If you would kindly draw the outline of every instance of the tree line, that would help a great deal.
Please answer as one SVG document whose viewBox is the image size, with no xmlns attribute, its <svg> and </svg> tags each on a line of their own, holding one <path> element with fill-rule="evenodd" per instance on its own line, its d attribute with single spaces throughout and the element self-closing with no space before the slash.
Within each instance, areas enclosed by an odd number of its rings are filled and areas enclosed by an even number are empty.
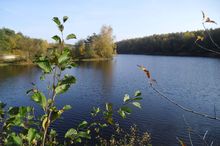
<svg viewBox="0 0 220 146">
<path fill-rule="evenodd" d="M 72 54 L 74 58 L 83 59 L 88 58 L 112 58 L 115 53 L 116 55 L 116 46 L 115 46 L 113 34 L 112 35 L 113 29 L 109 26 L 103 26 L 99 34 L 94 33 L 93 35 L 89 36 L 85 39 L 80 40 L 77 42 L 75 44 L 72 49 Z"/>
<path fill-rule="evenodd" d="M 0 29 L 0 53 L 3 54 L 12 54 L 19 55 L 27 60 L 33 60 L 36 55 L 43 54 L 47 54 L 47 53 L 51 48 L 58 47 L 56 44 L 52 43 L 48 43 L 46 40 L 31 38 L 22 34 L 21 32 L 17 33 L 13 30 L 7 28 L 4 28 Z M 103 26 L 98 34 L 94 33 L 93 35 L 89 36 L 85 39 L 78 40 L 74 45 L 70 45 L 66 44 L 66 46 L 70 47 L 72 53 L 71 53 L 73 58 L 78 59 L 83 59 L 88 58 L 86 59 L 97 58 L 112 58 L 116 51 L 115 46 L 113 34 L 113 29 L 109 26 Z"/>
<path fill-rule="evenodd" d="M 19 55 L 26 59 L 27 60 L 32 60 L 34 56 L 38 54 L 42 54 L 46 52 L 46 51 L 49 46 L 48 42 L 46 40 L 38 39 L 31 38 L 27 36 L 24 36 L 21 32 L 17 33 L 13 30 L 7 28 L 3 28 L 1 29 L 0 30 L 0 53 L 3 54 L 12 54 Z"/>
<path fill-rule="evenodd" d="M 204 37 L 204 40 L 197 42 L 201 45 L 210 49 L 218 51 L 211 41 L 208 36 L 207 31 L 200 30 L 198 31 L 192 31 L 173 33 L 164 34 L 158 35 L 154 35 L 141 38 L 129 39 L 120 41 L 116 43 L 117 47 L 117 52 L 120 54 L 137 54 L 158 55 L 167 55 L 186 56 L 220 56 L 216 54 L 200 48 L 194 43 L 198 37 L 199 36 Z M 216 28 L 218 29 L 212 29 L 208 31 L 217 44 L 220 44 L 220 28 Z"/>
</svg>

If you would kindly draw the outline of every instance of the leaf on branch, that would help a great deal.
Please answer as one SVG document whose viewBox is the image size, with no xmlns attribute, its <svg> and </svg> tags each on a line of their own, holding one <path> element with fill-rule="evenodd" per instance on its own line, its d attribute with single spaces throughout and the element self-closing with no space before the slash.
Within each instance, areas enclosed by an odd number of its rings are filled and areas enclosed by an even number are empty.
<svg viewBox="0 0 220 146">
<path fill-rule="evenodd" d="M 52 68 L 50 64 L 49 59 L 48 61 L 45 57 L 41 57 L 39 58 L 34 62 L 37 63 L 38 66 L 42 69 L 44 73 L 50 73 L 52 70 Z"/>
<path fill-rule="evenodd" d="M 128 114 L 130 114 L 132 110 L 128 107 L 127 106 L 123 106 L 122 105 L 121 110 L 127 113 Z"/>
<path fill-rule="evenodd" d="M 118 112 L 123 119 L 127 118 L 126 117 L 126 115 L 124 111 L 120 109 Z"/>
<path fill-rule="evenodd" d="M 63 84 L 58 86 L 55 88 L 55 90 L 56 94 L 60 94 L 65 92 L 69 89 L 70 85 L 68 84 Z"/>
<path fill-rule="evenodd" d="M 29 143 L 30 146 L 31 144 L 31 143 L 35 137 L 37 133 L 36 129 L 31 128 L 28 130 L 27 139 Z"/>
<path fill-rule="evenodd" d="M 63 32 L 64 28 L 64 26 L 63 25 L 59 25 L 58 27 L 61 32 Z"/>
<path fill-rule="evenodd" d="M 112 103 L 106 103 L 106 109 L 109 113 L 110 112 L 113 110 L 113 106 Z"/>
<path fill-rule="evenodd" d="M 141 92 L 139 90 L 135 92 L 135 97 L 141 96 Z"/>
<path fill-rule="evenodd" d="M 70 50 L 68 49 L 64 49 L 63 53 L 59 56 L 58 61 L 59 65 L 60 64 L 64 63 L 70 60 Z"/>
<path fill-rule="evenodd" d="M 78 126 L 78 128 L 85 128 L 88 124 L 88 122 L 86 121 L 81 122 Z"/>
<path fill-rule="evenodd" d="M 139 102 L 132 102 L 132 104 L 136 107 L 141 108 L 141 106 Z"/>
<path fill-rule="evenodd" d="M 77 135 L 82 138 L 91 139 L 91 135 L 90 137 L 89 132 L 80 131 Z"/>
<path fill-rule="evenodd" d="M 64 23 L 68 20 L 68 16 L 63 16 L 63 23 Z"/>
<path fill-rule="evenodd" d="M 93 111 L 92 109 L 91 114 L 93 117 L 95 116 L 100 112 L 100 108 L 98 107 L 99 108 L 93 107 Z"/>
<path fill-rule="evenodd" d="M 53 17 L 53 20 L 58 26 L 62 24 L 61 23 L 58 17 Z"/>
<path fill-rule="evenodd" d="M 127 94 L 125 94 L 123 101 L 126 102 L 130 99 L 129 95 Z"/>
<path fill-rule="evenodd" d="M 57 35 L 55 35 L 51 38 L 57 42 L 61 43 L 61 40 L 59 36 Z"/>
<path fill-rule="evenodd" d="M 68 130 L 65 135 L 65 138 L 70 138 L 77 135 L 77 133 L 78 133 L 76 129 L 71 128 L 71 129 Z"/>
<path fill-rule="evenodd" d="M 15 135 L 17 134 L 13 132 L 13 133 L 10 134 L 7 139 L 6 145 L 20 146 L 24 143 L 22 143 L 22 139 L 19 135 Z"/>
<path fill-rule="evenodd" d="M 38 92 L 35 92 L 32 94 L 31 99 L 40 105 L 41 105 L 41 107 L 45 110 L 47 102 L 46 98 L 42 92 L 36 91 Z"/>
<path fill-rule="evenodd" d="M 72 39 L 76 39 L 76 35 L 74 34 L 69 34 L 66 38 L 66 40 Z"/>
<path fill-rule="evenodd" d="M 70 110 L 72 107 L 69 105 L 65 105 L 63 108 L 63 110 Z"/>
</svg>

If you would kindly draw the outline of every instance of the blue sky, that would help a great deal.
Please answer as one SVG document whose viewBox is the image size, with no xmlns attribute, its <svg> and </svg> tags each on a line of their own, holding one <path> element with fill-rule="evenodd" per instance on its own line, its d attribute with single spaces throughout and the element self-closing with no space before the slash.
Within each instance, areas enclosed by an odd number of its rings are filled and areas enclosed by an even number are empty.
<svg viewBox="0 0 220 146">
<path fill-rule="evenodd" d="M 214 28 L 219 27 L 220 21 L 220 0 L 107 0 L 34 0 L 0 0 L 0 28 L 3 27 L 11 28 L 17 32 L 21 32 L 26 35 L 37 38 L 42 38 L 51 42 L 51 36 L 57 33 L 56 27 L 51 20 L 53 16 L 58 16 L 60 17 L 66 15 L 70 18 L 66 25 L 66 31 L 64 32 L 71 33 L 73 32 L 77 35 L 78 39 L 85 38 L 95 32 L 98 33 L 102 25 L 111 25 L 117 40 L 147 36 L 147 35 L 194 30 L 202 29 L 201 20 L 202 19 L 201 10 L 203 10 L 209 16 L 219 23 L 218 25 L 208 25 L 208 27 Z"/>
</svg>

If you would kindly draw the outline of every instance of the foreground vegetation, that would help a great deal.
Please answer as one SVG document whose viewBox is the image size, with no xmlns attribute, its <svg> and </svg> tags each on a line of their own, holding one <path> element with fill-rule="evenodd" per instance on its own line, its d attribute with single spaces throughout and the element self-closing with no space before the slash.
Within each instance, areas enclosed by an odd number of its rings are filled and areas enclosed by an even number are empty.
<svg viewBox="0 0 220 146">
<path fill-rule="evenodd" d="M 27 93 L 35 103 L 39 105 L 43 112 L 44 113 L 36 118 L 34 108 L 29 106 L 11 107 L 7 109 L 6 104 L 0 102 L 0 145 L 11 146 L 57 146 L 55 145 L 64 146 L 75 145 L 79 143 L 87 145 L 96 145 L 107 146 L 111 145 L 118 146 L 124 145 L 127 146 L 131 146 L 135 144 L 149 145 L 150 137 L 148 133 L 144 133 L 143 136 L 137 136 L 136 129 L 135 127 L 131 129 L 131 132 L 128 136 L 125 131 L 124 133 L 117 122 L 112 115 L 119 114 L 124 120 L 131 112 L 131 106 L 141 108 L 140 100 L 142 100 L 140 91 L 135 92 L 134 96 L 125 95 L 121 106 L 116 108 L 112 103 L 105 103 L 105 108 L 94 107 L 91 112 L 93 120 L 92 122 L 82 121 L 77 127 L 71 128 L 64 134 L 65 139 L 62 141 L 57 141 L 57 133 L 55 129 L 51 129 L 51 125 L 62 116 L 65 111 L 71 109 L 71 105 L 66 105 L 59 109 L 56 104 L 56 99 L 60 97 L 60 95 L 68 91 L 71 85 L 76 83 L 76 79 L 73 75 L 63 74 L 65 70 L 76 66 L 72 58 L 70 49 L 65 46 L 64 37 L 63 39 L 64 23 L 68 20 L 68 16 L 64 16 L 62 22 L 56 17 L 52 18 L 61 33 L 61 36 L 56 35 L 52 37 L 57 43 L 58 48 L 51 49 L 47 54 L 37 56 L 34 61 L 42 71 L 42 76 L 39 78 L 43 81 L 47 78 L 52 77 L 51 82 L 45 87 L 49 91 L 46 93 L 41 92 L 35 83 L 32 83 L 33 86 Z M 107 127 L 110 128 L 114 131 L 110 139 L 103 138 L 99 130 Z M 76 38 L 75 34 L 68 34 L 65 40 L 74 39 Z M 113 136 L 118 133 L 123 135 L 116 137 Z M 91 139 L 95 140 L 94 144 Z"/>
<path fill-rule="evenodd" d="M 201 43 L 202 46 L 216 50 L 215 46 L 209 38 L 208 34 L 203 30 L 199 30 L 201 31 L 182 32 L 178 33 L 173 33 L 157 35 L 148 36 L 148 37 L 139 38 L 124 40 L 117 42 L 117 52 L 120 54 L 138 54 L 159 55 L 166 55 L 187 56 L 220 56 L 220 55 L 200 48 L 199 46 L 194 43 L 197 38 L 197 36 L 204 36 L 204 40 Z M 220 28 L 212 30 L 209 31 L 216 43 L 220 44 Z"/>
</svg>

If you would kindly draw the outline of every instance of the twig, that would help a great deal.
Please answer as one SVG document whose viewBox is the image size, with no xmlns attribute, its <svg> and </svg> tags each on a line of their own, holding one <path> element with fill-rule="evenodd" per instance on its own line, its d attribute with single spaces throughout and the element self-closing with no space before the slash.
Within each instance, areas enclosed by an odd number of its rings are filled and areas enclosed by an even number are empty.
<svg viewBox="0 0 220 146">
<path fill-rule="evenodd" d="M 208 29 L 206 28 L 204 23 L 202 23 L 203 27 L 205 30 L 205 31 L 208 35 L 213 44 L 219 49 L 220 49 L 220 48 L 217 43 L 216 44 L 214 40 L 213 40 L 211 35 Z"/>
<path fill-rule="evenodd" d="M 177 103 L 173 100 L 171 99 L 167 96 L 162 93 L 154 87 L 151 85 L 150 87 L 159 95 L 161 95 L 159 96 L 165 99 L 171 103 L 175 105 L 183 110 L 197 115 L 207 118 L 220 121 L 220 118 L 213 116 L 203 113 L 198 112 L 191 109 L 185 107 Z"/>
<path fill-rule="evenodd" d="M 209 51 L 217 54 L 220 55 L 220 52 L 210 49 L 207 48 L 197 43 L 197 41 L 193 42 L 199 47 L 202 49 L 207 50 L 205 51 Z"/>
<path fill-rule="evenodd" d="M 208 131 L 207 129 L 203 137 L 203 140 L 205 140 L 206 136 L 208 132 Z"/>
<path fill-rule="evenodd" d="M 204 136 L 205 136 L 208 132 L 206 130 L 207 133 L 205 134 L 204 134 L 203 138 L 199 133 L 198 135 L 197 131 L 193 130 L 193 129 L 186 120 L 184 114 L 183 117 L 184 121 L 188 128 L 189 133 L 189 137 L 191 145 L 192 145 L 191 133 L 189 132 L 193 132 L 195 134 L 203 141 L 204 145 L 208 146 L 208 144 L 205 140 Z"/>
</svg>

